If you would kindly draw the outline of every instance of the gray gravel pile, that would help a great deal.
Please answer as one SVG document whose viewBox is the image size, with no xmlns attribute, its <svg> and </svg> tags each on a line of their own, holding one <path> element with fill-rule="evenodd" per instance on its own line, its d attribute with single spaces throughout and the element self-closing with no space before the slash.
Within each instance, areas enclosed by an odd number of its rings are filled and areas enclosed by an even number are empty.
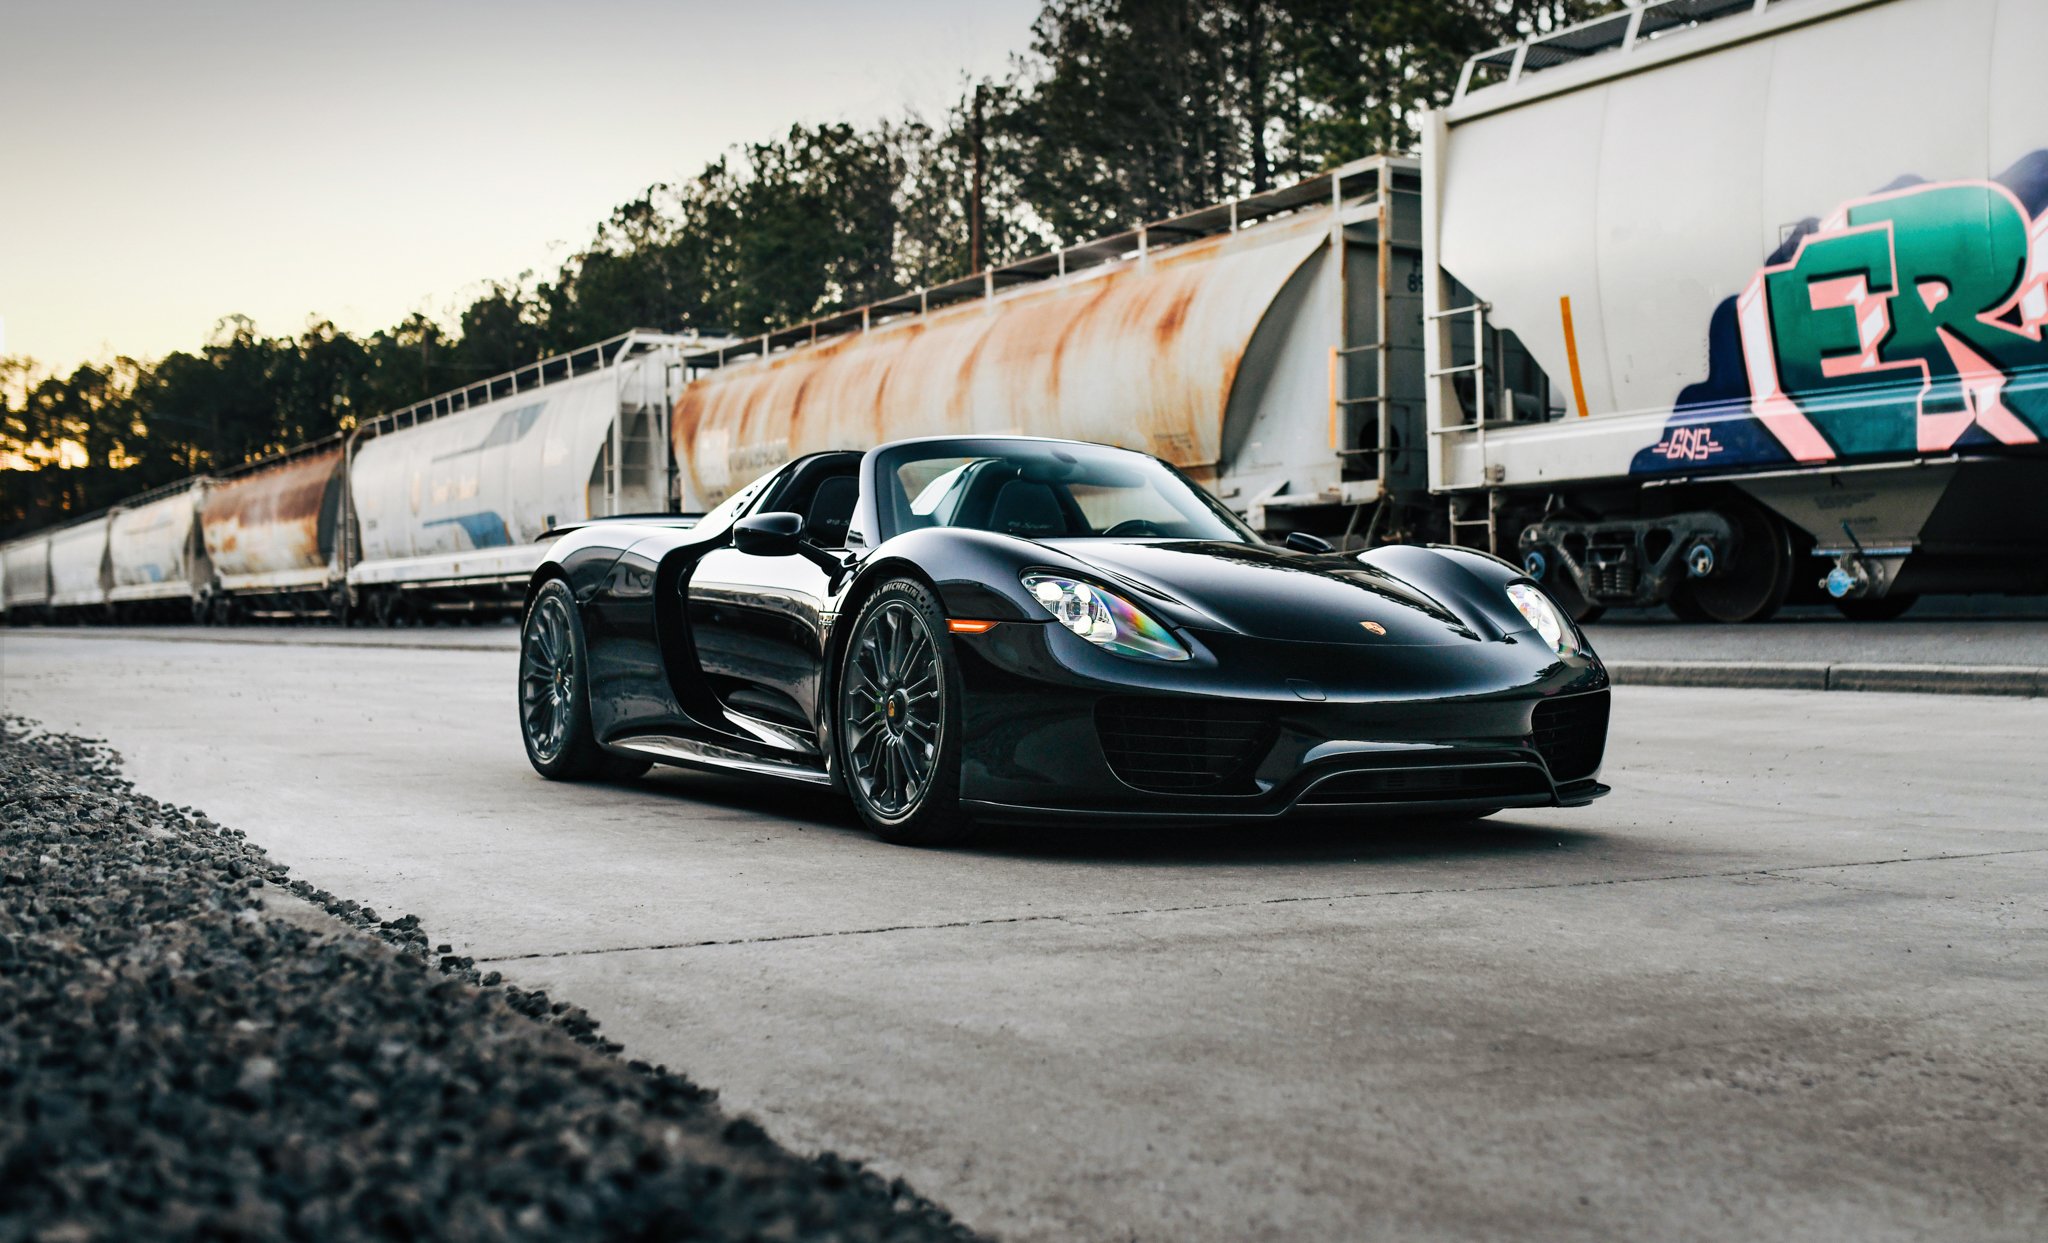
<svg viewBox="0 0 2048 1243">
<path fill-rule="evenodd" d="M 414 917 L 391 919 L 296 882 L 234 830 L 135 793 L 103 746 L 0 721 L 0 1240 L 295 1238 L 917 1240 L 973 1237 L 910 1189 L 829 1154 L 807 1160 L 781 1149 L 754 1123 L 722 1114 L 710 1093 L 661 1068 L 620 1061 L 580 1010 L 505 986 L 428 941 Z M 262 907 L 283 886 L 328 909 L 287 919 Z"/>
</svg>

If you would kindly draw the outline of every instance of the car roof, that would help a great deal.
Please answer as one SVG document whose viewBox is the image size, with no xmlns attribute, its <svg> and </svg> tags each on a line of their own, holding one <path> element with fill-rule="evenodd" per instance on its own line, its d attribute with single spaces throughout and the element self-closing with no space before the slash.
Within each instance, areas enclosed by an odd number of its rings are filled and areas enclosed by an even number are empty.
<svg viewBox="0 0 2048 1243">
<path fill-rule="evenodd" d="M 1143 454 L 1141 450 L 1130 449 L 1120 446 L 1060 437 L 1035 436 L 1013 433 L 986 433 L 965 432 L 961 433 L 904 438 L 885 442 L 875 446 L 872 452 L 913 445 L 969 441 L 982 442 L 989 441 L 1075 445 L 1090 448 L 1100 448 Z"/>
</svg>

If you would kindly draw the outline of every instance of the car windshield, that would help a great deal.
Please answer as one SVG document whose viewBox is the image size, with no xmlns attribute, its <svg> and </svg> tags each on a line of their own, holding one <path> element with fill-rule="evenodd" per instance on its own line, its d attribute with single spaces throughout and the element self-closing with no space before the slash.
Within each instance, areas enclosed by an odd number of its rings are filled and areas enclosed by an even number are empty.
<svg viewBox="0 0 2048 1243">
<path fill-rule="evenodd" d="M 891 534 L 932 526 L 965 527 L 1033 539 L 1078 538 L 1161 538 L 1256 542 L 1256 537 L 1221 504 L 1172 466 L 1137 452 L 1072 442 L 987 439 L 919 442 L 881 451 L 877 475 L 883 493 L 878 509 Z"/>
</svg>

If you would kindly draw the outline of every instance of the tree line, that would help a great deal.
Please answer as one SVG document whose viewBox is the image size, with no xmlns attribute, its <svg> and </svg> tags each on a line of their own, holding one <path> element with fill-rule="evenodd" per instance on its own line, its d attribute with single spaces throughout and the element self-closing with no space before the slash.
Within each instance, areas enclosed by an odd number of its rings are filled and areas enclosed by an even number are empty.
<svg viewBox="0 0 2048 1243">
<path fill-rule="evenodd" d="M 0 470 L 0 536 L 46 525 L 196 472 L 227 468 L 355 425 L 388 410 L 635 327 L 745 335 L 956 278 L 974 270 L 973 182 L 982 169 L 981 261 L 996 264 L 1281 184 L 1360 156 L 1413 149 L 1418 112 L 1446 101 L 1469 54 L 1609 10 L 1618 0 L 1045 0 L 1026 50 L 997 78 L 968 82 L 943 116 L 794 126 L 778 139 L 738 146 L 687 180 L 656 185 L 616 209 L 550 279 L 493 281 L 448 325 L 421 314 L 360 337 L 318 320 L 295 335 L 268 336 L 244 316 L 222 318 L 202 347 L 150 361 L 121 357 L 55 374 L 24 358 L 0 358 L 0 461 L 28 468 Z"/>
</svg>

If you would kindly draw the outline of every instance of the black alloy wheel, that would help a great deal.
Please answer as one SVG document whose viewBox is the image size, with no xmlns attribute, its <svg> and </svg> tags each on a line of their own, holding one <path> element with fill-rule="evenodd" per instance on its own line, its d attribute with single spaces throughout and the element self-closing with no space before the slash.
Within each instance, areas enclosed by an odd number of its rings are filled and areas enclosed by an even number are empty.
<svg viewBox="0 0 2048 1243">
<path fill-rule="evenodd" d="M 575 599 L 567 584 L 556 578 L 543 585 L 528 610 L 521 631 L 519 707 L 522 736 L 531 765 L 543 776 L 555 780 L 611 779 L 623 781 L 646 771 L 650 762 L 605 752 L 592 733 L 588 704 L 587 655 Z"/>
<path fill-rule="evenodd" d="M 843 781 L 862 819 L 883 839 L 902 844 L 941 845 L 961 838 L 969 826 L 958 805 L 960 739 L 959 676 L 941 611 L 930 590 L 916 580 L 898 579 L 885 584 L 860 611 L 843 658 L 837 696 L 836 743 Z"/>
</svg>

